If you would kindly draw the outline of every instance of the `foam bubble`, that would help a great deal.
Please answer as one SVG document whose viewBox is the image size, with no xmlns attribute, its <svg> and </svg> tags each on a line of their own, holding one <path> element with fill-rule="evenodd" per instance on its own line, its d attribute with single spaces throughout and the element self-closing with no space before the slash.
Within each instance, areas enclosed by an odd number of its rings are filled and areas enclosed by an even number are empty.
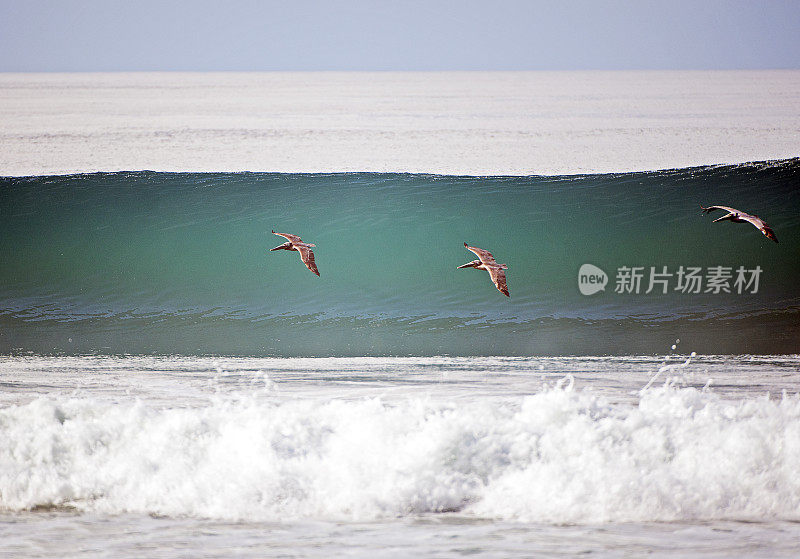
<svg viewBox="0 0 800 559">
<path fill-rule="evenodd" d="M 276 520 L 291 518 L 375 519 L 431 512 L 457 511 L 482 517 L 551 522 L 581 522 L 767 518 L 800 520 L 800 480 L 795 472 L 800 459 L 800 399 L 723 401 L 708 391 L 667 386 L 645 392 L 636 406 L 612 405 L 593 393 L 575 389 L 570 378 L 559 385 L 519 399 L 516 406 L 498 402 L 444 403 L 415 398 L 390 404 L 378 398 L 324 402 L 298 399 L 280 402 L 266 398 L 215 398 L 208 407 L 156 409 L 136 402 L 113 403 L 84 398 L 45 398 L 0 410 L 0 508 L 17 511 L 43 505 L 71 505 L 81 510 L 111 513 L 133 512 L 175 516 L 184 515 L 225 519 Z"/>
</svg>

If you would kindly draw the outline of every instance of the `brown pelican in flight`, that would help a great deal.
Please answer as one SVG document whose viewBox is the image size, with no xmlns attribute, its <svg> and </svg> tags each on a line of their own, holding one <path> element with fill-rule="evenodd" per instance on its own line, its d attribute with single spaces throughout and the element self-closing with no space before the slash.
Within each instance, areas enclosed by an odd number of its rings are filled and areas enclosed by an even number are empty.
<svg viewBox="0 0 800 559">
<path fill-rule="evenodd" d="M 701 206 L 702 211 L 708 213 L 717 210 L 724 210 L 727 214 L 714 220 L 713 222 L 728 220 L 737 223 L 747 222 L 753 225 L 767 237 L 777 243 L 778 241 L 776 236 L 772 229 L 760 218 L 735 209 L 730 207 L 722 206 L 713 206 L 705 207 Z"/>
<path fill-rule="evenodd" d="M 286 238 L 287 242 L 274 248 L 270 249 L 270 251 L 282 250 L 297 251 L 299 252 L 303 262 L 307 268 L 318 276 L 320 276 L 319 272 L 315 263 L 314 252 L 308 247 L 315 247 L 316 244 L 304 243 L 299 236 L 290 234 L 278 233 L 272 230 L 273 234 Z"/>
<path fill-rule="evenodd" d="M 504 264 L 498 264 L 490 252 L 486 250 L 470 246 L 465 241 L 464 246 L 480 258 L 458 267 L 459 269 L 470 267 L 488 271 L 492 281 L 500 292 L 509 297 L 510 297 L 506 282 L 506 275 L 504 271 L 508 267 Z"/>
</svg>

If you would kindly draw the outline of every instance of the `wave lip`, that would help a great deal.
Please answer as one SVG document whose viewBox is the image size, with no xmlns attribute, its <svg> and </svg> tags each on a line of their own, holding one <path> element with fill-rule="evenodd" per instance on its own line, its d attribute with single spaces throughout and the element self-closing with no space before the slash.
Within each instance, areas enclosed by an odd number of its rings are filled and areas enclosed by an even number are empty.
<svg viewBox="0 0 800 559">
<path fill-rule="evenodd" d="M 44 398 L 0 410 L 0 508 L 12 511 L 66 506 L 85 511 L 257 520 L 320 518 L 366 520 L 432 513 L 455 512 L 474 517 L 555 523 L 631 521 L 800 519 L 800 483 L 795 472 L 800 455 L 800 400 L 797 396 L 726 401 L 705 390 L 666 387 L 646 392 L 637 406 L 610 405 L 604 398 L 563 384 L 517 400 L 515 405 L 488 400 L 467 405 L 412 398 L 390 404 L 378 398 L 321 402 L 306 400 L 277 401 L 269 395 L 217 398 L 208 406 L 196 408 L 157 408 L 138 402 L 117 404 L 84 398 Z"/>
</svg>

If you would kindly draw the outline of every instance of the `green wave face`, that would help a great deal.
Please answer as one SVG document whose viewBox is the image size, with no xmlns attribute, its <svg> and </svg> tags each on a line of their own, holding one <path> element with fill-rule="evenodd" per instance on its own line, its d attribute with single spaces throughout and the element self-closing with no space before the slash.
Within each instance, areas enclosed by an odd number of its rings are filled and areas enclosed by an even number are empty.
<svg viewBox="0 0 800 559">
<path fill-rule="evenodd" d="M 800 160 L 764 164 L 611 175 L 559 177 L 460 177 L 389 174 L 178 174 L 145 172 L 0 179 L 0 352 L 234 354 L 238 355 L 617 354 L 665 352 L 680 337 L 682 349 L 716 353 L 798 353 L 800 342 Z M 475 258 L 463 242 L 492 251 L 498 262 L 506 265 L 510 299 L 497 292 L 485 271 L 456 268 Z M 702 214 L 700 205 L 728 205 L 764 217 L 779 238 L 776 245 L 747 223 L 711 222 L 723 213 Z M 268 251 L 284 241 L 270 230 L 296 234 L 313 244 L 320 277 L 307 271 L 296 252 Z M 605 273 L 605 290 L 584 296 L 579 289 L 578 270 L 588 263 Z M 704 280 L 699 293 L 682 291 L 677 280 L 681 269 L 699 268 Z M 706 291 L 712 274 L 718 268 L 728 273 L 727 292 Z M 639 292 L 619 280 L 627 269 L 642 268 Z M 758 268 L 758 287 L 736 283 L 739 268 L 748 282 Z"/>
</svg>

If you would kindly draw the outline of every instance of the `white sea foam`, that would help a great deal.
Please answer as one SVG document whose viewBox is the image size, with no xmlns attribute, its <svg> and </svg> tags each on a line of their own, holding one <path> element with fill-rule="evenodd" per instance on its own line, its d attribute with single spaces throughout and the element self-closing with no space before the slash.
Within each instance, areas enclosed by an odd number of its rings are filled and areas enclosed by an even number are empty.
<svg viewBox="0 0 800 559">
<path fill-rule="evenodd" d="M 0 508 L 13 511 L 53 505 L 73 506 L 84 511 L 257 520 L 312 518 L 366 520 L 454 510 L 481 517 L 550 522 L 587 522 L 720 519 L 800 519 L 800 480 L 795 472 L 800 459 L 800 398 L 723 400 L 710 391 L 666 386 L 646 391 L 637 405 L 611 405 L 604 397 L 566 382 L 514 400 L 476 399 L 467 404 L 414 396 L 389 402 L 375 397 L 348 400 L 278 399 L 269 392 L 249 396 L 216 395 L 208 405 L 197 407 L 153 407 L 138 401 L 113 402 L 89 397 L 48 396 L 0 409 Z"/>
<path fill-rule="evenodd" d="M 0 175 L 34 175 L 126 170 L 326 172 L 359 171 L 487 175 L 562 174 L 635 171 L 790 158 L 800 156 L 800 71 L 736 71 L 732 72 L 614 72 L 236 73 L 0 74 Z"/>
</svg>

